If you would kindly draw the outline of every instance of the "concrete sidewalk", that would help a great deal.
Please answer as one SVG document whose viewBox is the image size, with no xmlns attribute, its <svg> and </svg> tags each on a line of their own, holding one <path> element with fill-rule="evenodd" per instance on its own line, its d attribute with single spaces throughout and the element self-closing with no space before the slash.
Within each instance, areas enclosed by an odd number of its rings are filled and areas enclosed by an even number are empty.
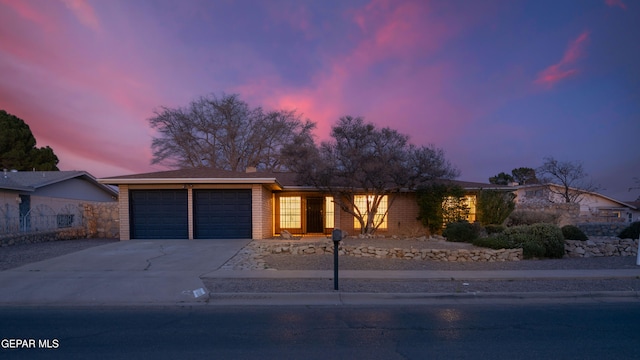
<svg viewBox="0 0 640 360">
<path fill-rule="evenodd" d="M 333 271 L 279 271 L 275 270 L 243 271 L 225 270 L 223 265 L 248 244 L 251 240 L 165 240 L 119 242 L 92 248 L 47 260 L 0 272 L 0 306 L 97 306 L 194 305 L 346 305 L 369 304 L 427 304 L 437 302 L 483 301 L 494 303 L 505 301 L 640 301 L 637 291 L 549 293 L 464 293 L 460 294 L 416 293 L 349 293 L 337 291 L 318 293 L 209 293 L 202 279 L 234 280 L 243 279 L 333 279 Z M 640 267 L 636 269 L 492 271 L 364 271 L 346 270 L 340 271 L 340 279 L 413 280 L 505 280 L 640 279 Z"/>
<path fill-rule="evenodd" d="M 442 271 L 427 270 L 421 271 L 373 270 L 339 270 L 339 279 L 368 279 L 391 280 L 515 280 L 534 280 L 597 279 L 631 279 L 640 278 L 640 266 L 636 269 L 630 269 L 548 270 L 496 270 Z M 218 270 L 203 275 L 202 278 L 254 279 L 333 279 L 334 271 L 283 270 L 241 271 Z"/>
<path fill-rule="evenodd" d="M 345 305 L 422 305 L 468 303 L 485 304 L 526 303 L 569 303 L 631 301 L 640 303 L 640 291 L 606 291 L 512 292 L 452 292 L 446 293 L 422 292 L 400 293 L 373 293 L 333 291 L 334 292 L 292 293 L 273 292 L 243 293 L 209 293 L 208 305 L 322 305 L 326 306 Z M 448 271 L 404 271 L 382 270 L 367 271 L 355 270 L 343 270 L 339 272 L 339 281 L 346 280 L 413 281 L 516 281 L 547 280 L 597 280 L 620 279 L 640 279 L 640 266 L 638 269 L 542 270 Z M 203 275 L 202 279 L 253 280 L 259 279 L 302 280 L 317 279 L 332 280 L 334 275 L 333 271 L 282 271 L 276 270 L 254 271 L 239 271 L 219 270 Z"/>
</svg>

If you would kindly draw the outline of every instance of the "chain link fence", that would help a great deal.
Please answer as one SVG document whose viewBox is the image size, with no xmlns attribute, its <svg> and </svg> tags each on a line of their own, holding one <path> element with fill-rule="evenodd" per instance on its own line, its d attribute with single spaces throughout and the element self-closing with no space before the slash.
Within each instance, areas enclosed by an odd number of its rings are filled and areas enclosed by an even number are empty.
<svg viewBox="0 0 640 360">
<path fill-rule="evenodd" d="M 25 213 L 21 213 L 19 207 L 8 204 L 4 204 L 0 209 L 0 235 L 22 233 L 28 233 L 75 227 L 83 225 L 82 216 L 81 212 L 77 204 L 68 204 L 63 206 L 56 210 L 47 205 L 42 204 L 30 209 Z"/>
</svg>

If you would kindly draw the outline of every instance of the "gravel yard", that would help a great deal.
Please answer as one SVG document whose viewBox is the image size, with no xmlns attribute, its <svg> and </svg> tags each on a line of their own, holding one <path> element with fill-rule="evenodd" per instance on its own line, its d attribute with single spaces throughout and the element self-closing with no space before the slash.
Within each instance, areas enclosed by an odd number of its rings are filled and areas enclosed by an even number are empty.
<svg viewBox="0 0 640 360">
<path fill-rule="evenodd" d="M 628 269 L 639 268 L 635 265 L 636 257 L 631 257 L 569 258 L 496 262 L 447 262 L 420 260 L 392 259 L 378 259 L 370 257 L 364 257 L 340 256 L 339 261 L 340 269 L 349 270 L 552 270 L 575 269 Z M 333 255 L 264 255 L 263 259 L 268 268 L 280 270 L 333 270 Z"/>
<path fill-rule="evenodd" d="M 91 247 L 98 246 L 119 241 L 116 239 L 77 239 L 75 240 L 67 240 L 29 244 L 23 244 L 4 247 L 0 247 L 0 271 L 14 268 L 31 263 L 56 257 L 86 249 Z"/>
</svg>

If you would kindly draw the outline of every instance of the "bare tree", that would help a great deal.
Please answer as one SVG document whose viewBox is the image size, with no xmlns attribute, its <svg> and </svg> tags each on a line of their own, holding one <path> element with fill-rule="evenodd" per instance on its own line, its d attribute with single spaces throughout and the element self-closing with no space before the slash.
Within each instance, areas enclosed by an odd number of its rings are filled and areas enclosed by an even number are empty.
<svg viewBox="0 0 640 360">
<path fill-rule="evenodd" d="M 283 145 L 295 143 L 313 142 L 311 131 L 315 128 L 315 123 L 303 120 L 296 112 L 283 110 L 266 112 L 261 108 L 252 108 L 245 102 L 239 99 L 238 95 L 222 95 L 221 97 L 211 96 L 192 101 L 188 107 L 175 109 L 163 107 L 149 120 L 151 127 L 158 131 L 160 137 L 155 137 L 152 142 L 153 156 L 153 163 L 160 163 L 179 168 L 208 167 L 236 171 L 243 171 L 248 167 L 255 167 L 265 170 L 284 170 L 280 155 Z"/>
<path fill-rule="evenodd" d="M 640 189 L 640 178 L 636 177 L 634 177 L 632 178 L 635 183 L 635 186 L 629 187 L 628 191 L 630 192 L 631 191 L 636 189 Z M 637 197 L 636 201 L 640 201 L 640 196 Z"/>
<path fill-rule="evenodd" d="M 406 190 L 415 190 L 417 186 L 437 178 L 452 178 L 457 176 L 458 172 L 444 157 L 444 151 L 431 147 L 417 147 L 408 143 L 408 136 L 388 128 L 377 129 L 373 123 L 365 123 L 362 118 L 347 116 L 341 118 L 331 131 L 332 141 L 321 142 L 320 146 L 293 144 L 284 150 L 288 166 L 298 173 L 300 181 L 332 194 L 336 203 L 346 212 L 352 214 L 360 224 L 361 234 L 371 234 L 378 228 L 387 214 L 377 216 L 379 206 L 385 196 L 388 196 L 387 212 L 399 192 Z M 365 195 L 365 208 L 358 208 L 355 197 L 357 194 Z"/>
<path fill-rule="evenodd" d="M 578 162 L 564 161 L 559 161 L 551 157 L 546 157 L 542 166 L 538 168 L 537 172 L 541 178 L 543 184 L 546 184 L 548 189 L 551 193 L 559 195 L 566 203 L 578 203 L 586 193 L 597 191 L 600 188 L 592 182 L 583 168 L 582 163 Z M 551 185 L 556 185 L 557 187 Z"/>
</svg>

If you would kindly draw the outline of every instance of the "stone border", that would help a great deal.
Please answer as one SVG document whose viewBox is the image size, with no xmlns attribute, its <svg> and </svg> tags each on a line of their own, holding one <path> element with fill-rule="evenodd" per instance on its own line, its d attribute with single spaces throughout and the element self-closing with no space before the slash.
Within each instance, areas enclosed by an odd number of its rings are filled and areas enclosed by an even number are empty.
<svg viewBox="0 0 640 360">
<path fill-rule="evenodd" d="M 573 240 L 565 240 L 565 253 L 567 257 L 599 257 L 622 256 L 637 256 L 638 244 L 639 240 L 612 238 L 601 238 L 599 239 L 590 239 L 585 241 Z"/>
<path fill-rule="evenodd" d="M 501 249 L 497 250 L 489 249 L 437 249 L 395 248 L 379 248 L 365 245 L 357 246 L 346 246 L 339 244 L 339 254 L 347 256 L 398 259 L 425 260 L 451 262 L 488 262 L 519 261 L 523 259 L 523 249 Z M 254 244 L 256 252 L 263 255 L 272 254 L 309 255 L 317 254 L 321 255 L 328 254 L 333 254 L 334 244 L 330 241 L 319 243 L 306 243 L 300 244 L 288 242 L 271 244 L 267 243 L 259 243 Z"/>
<path fill-rule="evenodd" d="M 5 235 L 0 236 L 0 247 L 12 246 L 13 245 L 38 243 L 62 240 L 81 239 L 87 237 L 86 229 L 83 227 L 75 227 L 71 228 L 67 228 L 45 231 L 26 233 L 21 233 Z"/>
</svg>

